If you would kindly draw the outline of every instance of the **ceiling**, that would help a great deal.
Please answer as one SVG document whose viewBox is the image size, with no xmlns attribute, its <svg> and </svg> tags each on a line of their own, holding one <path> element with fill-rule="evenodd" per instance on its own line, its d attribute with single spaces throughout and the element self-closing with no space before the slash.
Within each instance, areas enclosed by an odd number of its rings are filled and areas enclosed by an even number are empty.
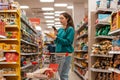
<svg viewBox="0 0 120 80">
<path fill-rule="evenodd" d="M 72 13 L 72 9 L 68 9 L 65 7 L 54 7 L 54 5 L 54 3 L 66 3 L 69 5 L 67 6 L 72 6 L 74 2 L 75 3 L 85 3 L 88 1 L 86 0 L 55 0 L 55 1 L 51 3 L 52 2 L 46 3 L 40 2 L 40 0 L 13 0 L 19 2 L 20 5 L 25 5 L 29 6 L 29 9 L 24 9 L 26 12 L 27 17 L 35 17 L 40 18 L 40 25 L 42 28 L 43 29 L 47 29 L 48 30 L 49 29 L 46 24 L 48 24 L 46 22 L 46 18 L 45 20 L 43 13 L 46 12 L 62 11 L 65 11 L 70 13 L 71 15 Z M 41 8 L 43 7 L 53 7 L 55 8 L 54 9 L 54 11 L 42 11 Z"/>
</svg>

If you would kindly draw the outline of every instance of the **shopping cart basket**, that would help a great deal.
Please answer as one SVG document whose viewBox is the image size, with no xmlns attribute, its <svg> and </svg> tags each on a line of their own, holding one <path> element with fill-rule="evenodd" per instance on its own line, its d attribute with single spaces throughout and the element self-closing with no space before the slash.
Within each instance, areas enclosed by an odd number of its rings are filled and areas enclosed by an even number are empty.
<svg viewBox="0 0 120 80">
<path fill-rule="evenodd" d="M 45 76 L 44 75 L 39 75 L 41 74 L 36 73 L 36 75 L 41 76 L 36 78 L 41 78 L 38 80 L 60 80 L 60 76 L 59 75 L 61 72 L 63 65 L 63 64 L 65 60 L 65 57 L 68 55 L 65 53 L 50 53 L 51 56 L 50 61 L 51 59 L 49 66 L 47 67 L 51 69 L 56 73 L 53 75 L 55 76 L 49 79 Z M 42 76 L 44 77 L 43 79 Z M 34 78 L 33 80 L 35 80 Z"/>
</svg>

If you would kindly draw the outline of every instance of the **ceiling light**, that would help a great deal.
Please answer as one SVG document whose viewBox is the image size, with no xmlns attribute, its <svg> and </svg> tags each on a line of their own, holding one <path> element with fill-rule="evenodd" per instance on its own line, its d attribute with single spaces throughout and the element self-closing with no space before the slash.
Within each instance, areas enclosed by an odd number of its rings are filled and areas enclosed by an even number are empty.
<svg viewBox="0 0 120 80">
<path fill-rule="evenodd" d="M 28 6 L 20 6 L 21 9 L 28 9 L 30 7 Z"/>
<path fill-rule="evenodd" d="M 53 19 L 55 17 L 53 16 L 43 16 L 46 18 Z"/>
<path fill-rule="evenodd" d="M 54 26 L 54 24 L 46 24 L 49 26 Z"/>
<path fill-rule="evenodd" d="M 48 26 L 48 28 L 52 28 L 52 26 Z"/>
<path fill-rule="evenodd" d="M 54 0 L 40 0 L 40 2 L 54 2 Z"/>
<path fill-rule="evenodd" d="M 49 23 L 50 22 L 54 22 L 54 20 L 47 20 L 45 21 Z"/>
<path fill-rule="evenodd" d="M 37 29 L 35 30 L 40 30 L 41 32 L 41 27 L 39 26 L 34 27 Z"/>
<path fill-rule="evenodd" d="M 47 7 L 43 7 L 42 9 L 43 11 L 47 11 L 54 10 L 54 8 Z"/>
<path fill-rule="evenodd" d="M 54 6 L 57 7 L 66 7 L 68 5 L 64 3 L 55 3 Z"/>
<path fill-rule="evenodd" d="M 60 21 L 60 19 L 58 18 L 53 19 L 56 21 Z"/>
<path fill-rule="evenodd" d="M 55 22 L 55 24 L 62 24 L 59 22 Z"/>
<path fill-rule="evenodd" d="M 59 14 L 64 12 L 66 11 L 55 11 L 55 13 Z"/>
<path fill-rule="evenodd" d="M 73 9 L 73 6 L 67 6 L 68 9 Z"/>
<path fill-rule="evenodd" d="M 60 16 L 60 14 L 55 14 L 55 16 Z"/>
<path fill-rule="evenodd" d="M 62 27 L 62 25 L 55 25 L 55 27 Z"/>
<path fill-rule="evenodd" d="M 54 13 L 42 13 L 45 15 L 54 15 Z"/>
</svg>

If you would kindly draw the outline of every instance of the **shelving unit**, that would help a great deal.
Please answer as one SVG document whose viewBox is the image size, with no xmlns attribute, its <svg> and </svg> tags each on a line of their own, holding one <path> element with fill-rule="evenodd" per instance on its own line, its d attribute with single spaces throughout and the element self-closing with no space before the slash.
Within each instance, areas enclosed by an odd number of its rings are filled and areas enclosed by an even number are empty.
<svg viewBox="0 0 120 80">
<path fill-rule="evenodd" d="M 109 52 L 111 49 L 111 42 L 114 37 L 115 36 L 110 36 L 108 32 L 106 35 L 100 34 L 100 30 L 98 35 L 98 33 L 96 33 L 96 31 L 106 27 L 110 26 L 110 22 L 105 21 L 105 22 L 103 21 L 99 22 L 98 15 L 101 14 L 111 14 L 112 12 L 112 10 L 110 9 L 98 9 L 94 12 L 91 12 L 90 19 L 91 19 L 89 23 L 88 34 L 89 32 L 88 36 L 88 40 L 89 46 L 88 50 L 89 56 L 89 80 L 97 80 L 97 78 L 96 77 L 101 74 L 110 74 L 112 73 L 108 68 L 112 66 L 112 64 L 110 63 L 112 59 L 113 55 L 110 55 Z M 104 64 L 103 62 L 107 62 L 109 64 Z M 105 44 L 109 44 L 106 46 L 105 45 Z M 109 45 L 109 49 L 107 48 L 106 47 L 108 47 Z M 97 24 L 96 22 L 97 19 Z M 101 31 L 103 31 L 102 29 Z M 104 50 L 103 48 L 104 46 Z M 105 50 L 107 51 L 104 51 Z M 105 65 L 102 65 L 103 64 Z"/>
<path fill-rule="evenodd" d="M 84 23 L 80 26 L 76 32 L 75 44 L 74 57 L 73 56 L 74 60 L 74 64 L 73 62 L 74 66 L 74 69 L 73 70 L 84 80 L 85 80 L 85 75 L 87 71 L 88 67 L 87 56 L 88 55 L 87 44 L 88 30 L 87 32 L 88 27 L 88 23 L 86 22 Z M 86 48 L 84 48 L 83 49 L 83 45 L 81 45 L 83 42 L 84 46 L 85 47 L 86 45 Z"/>
<path fill-rule="evenodd" d="M 29 22 L 25 19 L 27 17 L 23 17 L 23 14 L 21 17 L 21 31 L 20 29 L 21 33 L 21 40 L 20 38 L 21 44 L 21 70 L 22 72 L 21 73 L 22 79 L 27 79 L 24 75 L 29 72 L 32 72 L 39 68 L 40 68 L 40 63 L 41 65 L 40 58 L 42 58 L 38 55 L 40 55 L 39 52 L 40 54 L 39 50 L 40 52 L 39 47 L 39 43 L 37 41 L 37 36 L 38 34 L 37 33 L 32 27 L 31 23 Z M 34 62 L 37 64 L 32 64 L 32 62 Z"/>
<path fill-rule="evenodd" d="M 120 49 L 117 50 L 118 47 L 119 49 L 119 43 L 116 43 L 116 46 L 114 42 L 115 40 L 116 42 L 120 39 L 119 36 L 120 33 L 119 24 L 120 26 L 119 22 L 120 20 L 119 15 L 120 11 L 119 10 L 117 11 L 111 15 L 111 32 L 110 30 L 109 35 L 115 36 L 112 42 L 112 47 L 111 51 L 108 52 L 110 53 L 108 54 L 113 55 L 112 60 L 113 64 L 112 67 L 109 68 L 109 71 L 111 71 L 114 77 L 114 80 L 119 80 L 120 78 L 119 79 L 120 73 L 119 64 L 120 66 L 120 64 L 116 62 L 118 61 L 119 63 Z M 115 47 L 116 47 L 116 48 L 115 49 Z"/>
<path fill-rule="evenodd" d="M 5 80 L 21 80 L 21 76 L 20 71 L 21 73 L 20 66 L 20 12 L 19 8 L 16 10 L 0 10 L 0 16 L 3 16 L 0 19 L 4 21 L 3 23 L 6 23 L 4 24 L 5 32 L 5 36 L 0 35 L 0 39 L 1 37 L 0 42 L 1 47 L 0 49 L 4 50 L 3 51 L 3 52 L 0 53 L 3 55 L 3 58 L 0 58 L 0 69 L 2 69 L 4 73 L 5 72 L 7 73 L 2 75 L 7 79 Z M 12 71 L 11 72 L 11 73 L 8 72 Z M 14 37 L 13 35 L 14 32 Z M 10 34 L 12 35 L 7 35 Z M 6 70 L 9 69 L 8 71 Z M 3 17 L 5 18 L 2 18 Z"/>
</svg>

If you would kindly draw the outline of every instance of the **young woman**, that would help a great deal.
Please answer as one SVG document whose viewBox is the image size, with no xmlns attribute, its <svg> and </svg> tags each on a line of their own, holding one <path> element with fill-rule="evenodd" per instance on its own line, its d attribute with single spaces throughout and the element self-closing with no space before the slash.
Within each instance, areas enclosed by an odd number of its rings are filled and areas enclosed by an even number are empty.
<svg viewBox="0 0 120 80">
<path fill-rule="evenodd" d="M 60 54 L 58 53 L 68 53 L 68 55 L 69 56 L 65 57 L 65 61 L 62 63 L 63 65 L 61 69 L 62 69 L 60 73 L 60 76 L 61 80 L 68 80 L 68 75 L 70 67 L 72 53 L 74 50 L 73 45 L 72 47 L 73 44 L 75 31 L 74 28 L 74 26 L 72 18 L 69 14 L 65 12 L 66 13 L 61 13 L 59 17 L 61 23 L 63 27 L 58 30 L 57 33 L 55 30 L 55 34 L 56 36 L 51 37 L 53 38 L 56 45 L 56 51 L 55 49 L 56 53 Z"/>
</svg>

